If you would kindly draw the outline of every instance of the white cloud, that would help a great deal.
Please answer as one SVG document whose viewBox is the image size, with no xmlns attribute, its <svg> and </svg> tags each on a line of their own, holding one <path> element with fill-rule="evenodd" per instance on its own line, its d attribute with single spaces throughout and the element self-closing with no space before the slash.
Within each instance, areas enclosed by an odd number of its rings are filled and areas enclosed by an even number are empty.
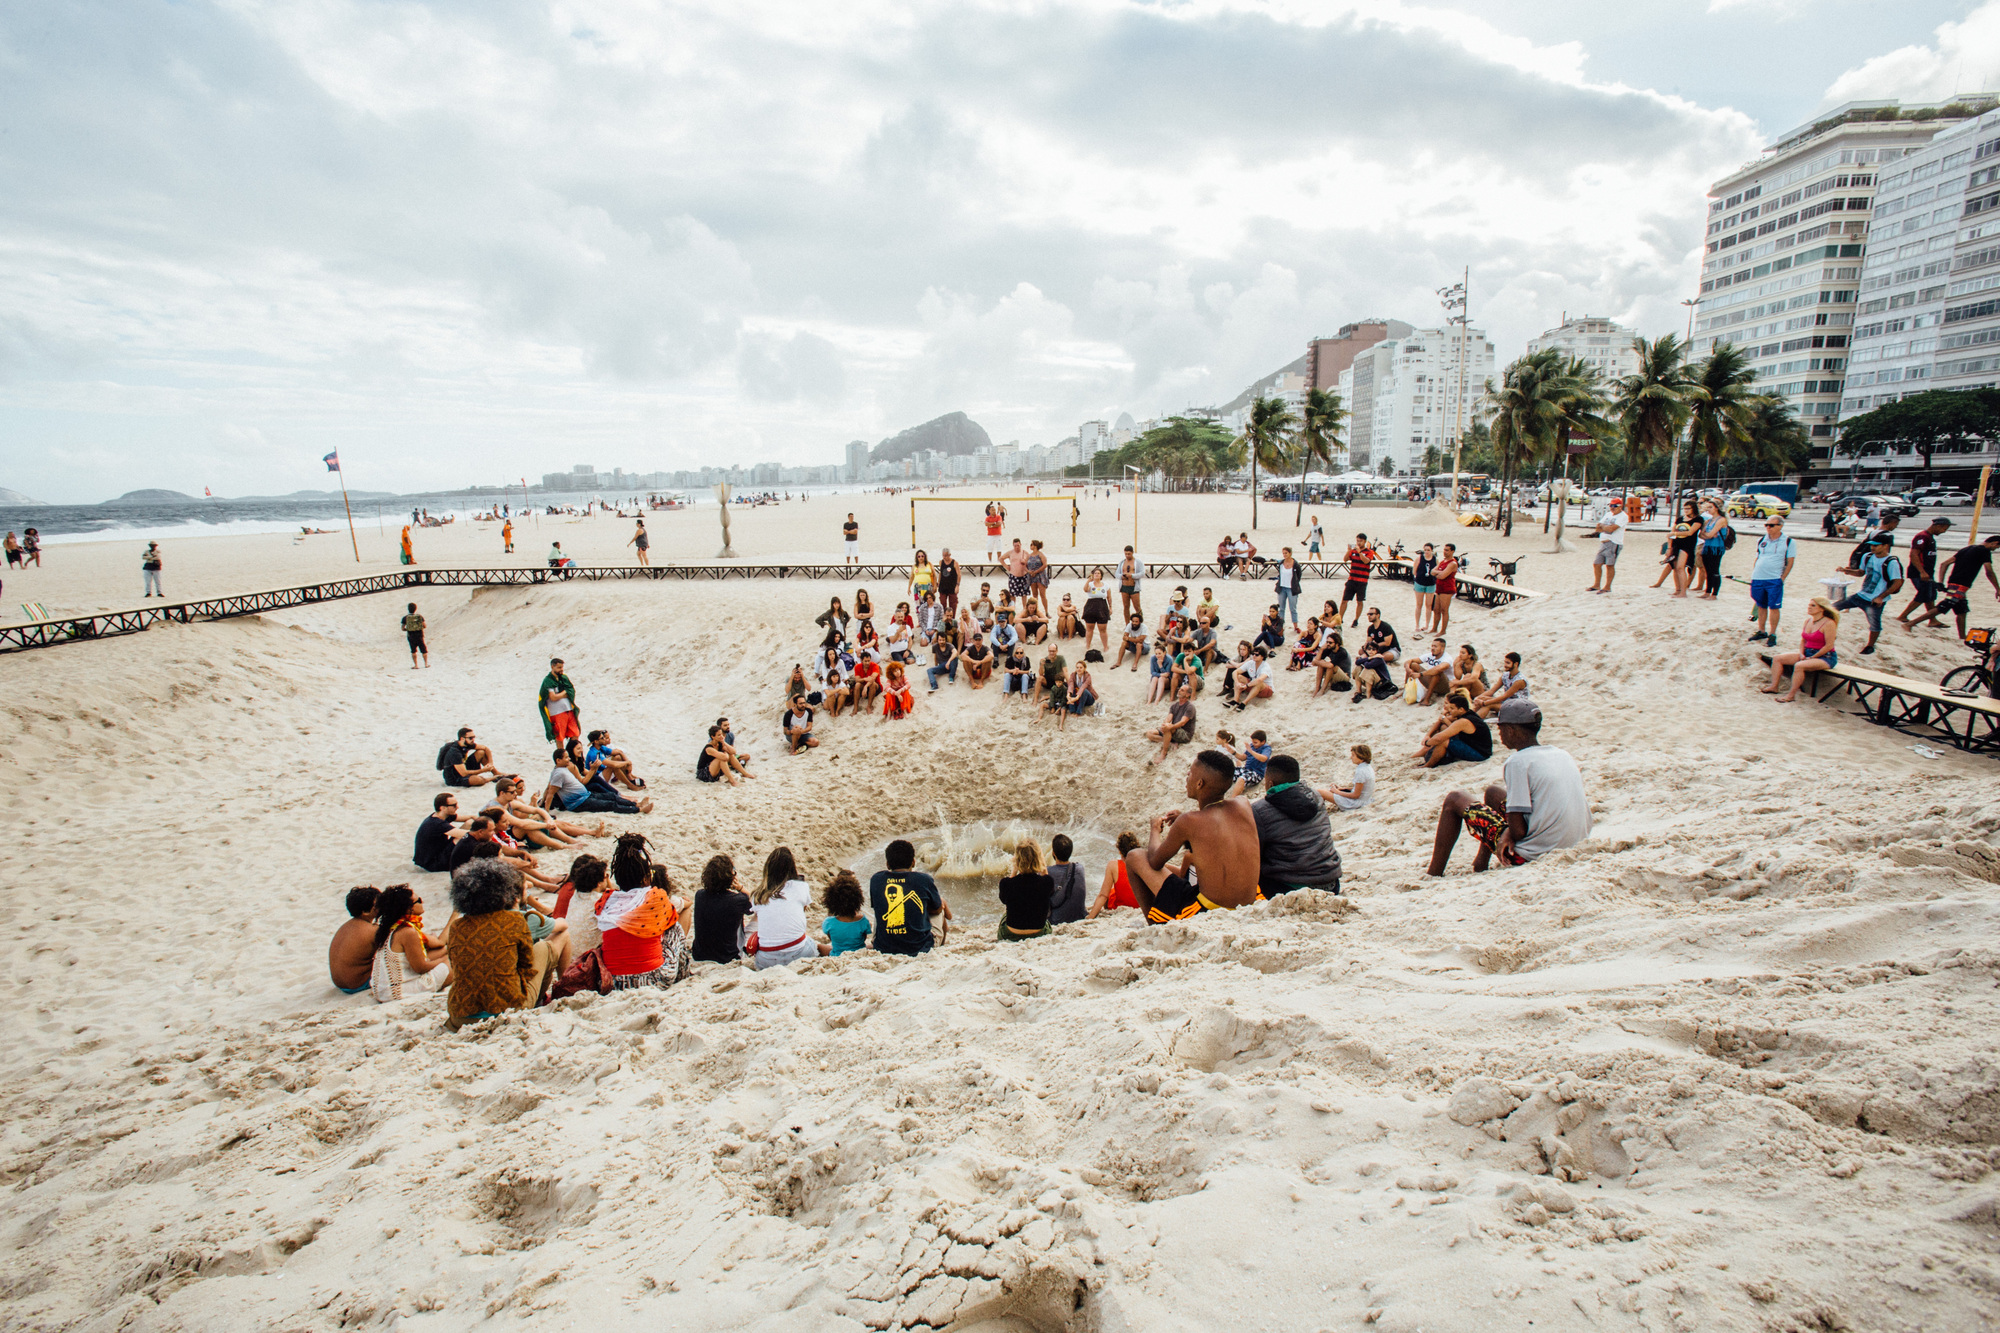
<svg viewBox="0 0 2000 1333">
<path fill-rule="evenodd" d="M 963 408 L 1000 438 L 1053 441 L 1085 417 L 1222 401 L 1345 321 L 1374 314 L 1434 320 L 1433 288 L 1473 265 L 1477 319 L 1509 350 L 1570 307 L 1678 327 L 1708 181 L 1753 153 L 1759 138 L 1745 116 L 1588 78 L 1582 42 L 1535 43 L 1478 16 L 1395 0 L 1194 0 L 1166 7 L 1125 0 L 895 0 L 820 7 L 718 0 L 513 0 L 499 5 L 213 0 L 138 9 L 89 3 L 0 16 L 0 276 L 0 431 L 19 444 L 0 483 L 59 498 L 97 485 L 61 470 L 126 454 L 129 485 L 199 486 L 176 468 L 223 467 L 249 491 L 308 485 L 326 447 L 407 469 L 369 484 L 414 487 L 543 472 L 552 440 L 632 468 L 674 467 L 731 457 L 831 462 L 842 444 Z"/>
<path fill-rule="evenodd" d="M 1935 29 L 1935 41 L 1928 45 L 1908 45 L 1873 58 L 1841 74 L 1826 90 L 1829 105 L 1850 101 L 1894 98 L 1909 101 L 1940 101 L 1961 92 L 1992 90 L 2000 78 L 2000 0 L 1988 0 L 1961 20 L 1943 23 Z"/>
</svg>

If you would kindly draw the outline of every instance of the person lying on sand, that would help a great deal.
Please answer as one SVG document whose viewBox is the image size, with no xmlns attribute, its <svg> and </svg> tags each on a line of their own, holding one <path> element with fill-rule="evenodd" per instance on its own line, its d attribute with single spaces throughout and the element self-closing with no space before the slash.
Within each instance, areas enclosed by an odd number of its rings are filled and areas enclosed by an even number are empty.
<svg viewBox="0 0 2000 1333">
<path fill-rule="evenodd" d="M 1185 790 L 1197 808 L 1158 815 L 1151 822 L 1151 839 L 1146 850 L 1133 849 L 1125 858 L 1130 886 L 1148 922 L 1183 920 L 1206 911 L 1230 909 L 1264 898 L 1259 888 L 1260 847 L 1256 821 L 1247 798 L 1227 796 L 1235 777 L 1235 765 L 1220 751 L 1204 750 L 1195 757 L 1188 774 Z M 1176 851 L 1183 853 L 1178 869 L 1169 871 L 1168 866 Z"/>
<path fill-rule="evenodd" d="M 594 828 L 562 819 L 529 803 L 525 798 L 525 785 L 522 779 L 509 775 L 496 784 L 494 802 L 502 812 L 506 827 L 519 841 L 532 846 L 554 849 L 573 847 L 577 839 L 606 836 L 611 829 L 601 818 Z"/>
<path fill-rule="evenodd" d="M 356 994 L 369 989 L 375 930 L 373 921 L 379 890 L 372 886 L 359 886 L 349 890 L 344 901 L 350 918 L 336 930 L 329 947 L 329 970 L 332 984 L 344 994 Z"/>
<path fill-rule="evenodd" d="M 1461 829 L 1470 831 L 1481 846 L 1472 866 L 1475 872 L 1484 872 L 1496 852 L 1504 865 L 1520 865 L 1548 852 L 1572 846 L 1590 835 L 1591 823 L 1589 804 L 1575 760 L 1566 752 L 1538 741 L 1544 715 L 1532 699 L 1517 696 L 1502 705 L 1498 713 L 1500 740 L 1515 753 L 1506 760 L 1502 784 L 1488 785 L 1481 801 L 1464 791 L 1451 791 L 1442 802 L 1428 875 L 1441 878 Z"/>
</svg>

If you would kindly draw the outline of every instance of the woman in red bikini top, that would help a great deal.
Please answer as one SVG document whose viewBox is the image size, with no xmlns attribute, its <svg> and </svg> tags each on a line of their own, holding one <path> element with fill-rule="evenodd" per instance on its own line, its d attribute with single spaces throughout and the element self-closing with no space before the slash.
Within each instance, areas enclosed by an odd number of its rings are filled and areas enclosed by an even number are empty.
<svg viewBox="0 0 2000 1333">
<path fill-rule="evenodd" d="M 1118 857 L 1107 866 L 1098 897 L 1087 913 L 1086 919 L 1094 919 L 1102 913 L 1123 907 L 1138 908 L 1138 903 L 1130 887 L 1124 860 L 1125 854 L 1141 846 L 1136 835 L 1128 830 L 1120 834 L 1117 840 Z"/>
</svg>

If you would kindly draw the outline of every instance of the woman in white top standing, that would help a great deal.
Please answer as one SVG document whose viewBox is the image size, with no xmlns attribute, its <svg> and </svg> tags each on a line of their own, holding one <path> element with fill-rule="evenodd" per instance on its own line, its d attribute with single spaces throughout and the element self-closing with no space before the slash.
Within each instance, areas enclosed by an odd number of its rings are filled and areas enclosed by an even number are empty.
<svg viewBox="0 0 2000 1333">
<path fill-rule="evenodd" d="M 785 965 L 830 953 L 830 947 L 811 938 L 804 911 L 812 896 L 810 887 L 799 876 L 795 859 L 788 847 L 780 846 L 767 857 L 763 885 L 750 895 L 756 915 L 756 970 Z"/>
</svg>

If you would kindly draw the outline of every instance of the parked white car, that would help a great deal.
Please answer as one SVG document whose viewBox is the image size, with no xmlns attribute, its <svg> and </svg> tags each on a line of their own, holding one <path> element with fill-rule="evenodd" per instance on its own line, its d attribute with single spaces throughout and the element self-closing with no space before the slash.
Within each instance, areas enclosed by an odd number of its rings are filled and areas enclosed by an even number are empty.
<svg viewBox="0 0 2000 1333">
<path fill-rule="evenodd" d="M 1973 497 L 1966 492 L 1954 490 L 1924 492 L 1916 497 L 1916 503 L 1920 506 L 1964 505 L 1972 503 Z"/>
</svg>

